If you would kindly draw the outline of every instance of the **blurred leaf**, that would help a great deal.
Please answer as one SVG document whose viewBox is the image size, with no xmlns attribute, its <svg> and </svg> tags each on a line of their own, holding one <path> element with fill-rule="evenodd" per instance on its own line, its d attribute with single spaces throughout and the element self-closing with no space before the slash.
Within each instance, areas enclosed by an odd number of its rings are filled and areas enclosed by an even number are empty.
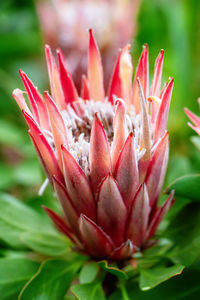
<svg viewBox="0 0 200 300">
<path fill-rule="evenodd" d="M 71 289 L 75 296 L 80 300 L 103 300 L 107 299 L 105 298 L 103 290 L 100 283 L 96 282 L 92 283 L 84 284 L 73 285 Z"/>
<path fill-rule="evenodd" d="M 186 175 L 179 178 L 174 181 L 168 186 L 166 190 L 168 193 L 172 190 L 175 190 L 175 196 L 179 196 L 191 199 L 191 200 L 200 201 L 200 193 L 199 189 L 200 185 L 200 174 L 194 174 L 190 175 Z"/>
<path fill-rule="evenodd" d="M 127 277 L 126 273 L 121 270 L 117 267 L 112 265 L 108 265 L 108 263 L 105 259 L 104 261 L 101 261 L 98 263 L 101 268 L 105 270 L 105 271 L 114 275 L 120 278 L 124 279 L 128 278 Z"/>
<path fill-rule="evenodd" d="M 83 268 L 81 270 L 79 278 L 80 279 L 80 283 L 83 284 L 93 282 L 96 277 L 99 270 L 99 268 L 97 264 L 98 263 L 92 262 L 90 262 L 83 266 Z"/>
<path fill-rule="evenodd" d="M 37 233 L 35 232 L 31 234 L 29 232 L 21 235 L 20 238 L 24 243 L 26 245 L 31 249 L 44 255 L 51 256 L 55 256 L 64 255 L 69 252 L 69 241 L 65 236 L 45 233 Z"/>
<path fill-rule="evenodd" d="M 37 270 L 40 264 L 29 259 L 21 258 L 0 258 L 0 290 L 1 300 L 8 299 L 15 296 L 15 300 L 18 293 L 19 293 L 21 289 L 24 285 Z"/>
<path fill-rule="evenodd" d="M 21 292 L 19 296 L 18 300 L 42 299 L 43 300 L 58 300 L 63 298 L 69 287 L 77 271 L 81 264 L 76 262 L 75 263 L 69 262 L 65 260 L 48 260 L 41 264 L 41 265 L 37 272 L 29 281 L 24 287 Z"/>
<path fill-rule="evenodd" d="M 14 168 L 13 173 L 13 177 L 16 183 L 20 184 L 24 186 L 38 185 L 42 183 L 41 168 L 37 160 L 31 161 L 29 160 L 21 164 Z"/>
<path fill-rule="evenodd" d="M 166 231 L 163 235 L 167 238 L 172 241 L 173 245 L 169 251 L 167 255 L 171 260 L 177 264 L 181 264 L 185 266 L 191 265 L 200 255 L 200 205 L 196 203 L 192 203 L 183 208 L 183 209 L 172 221 Z"/>
<path fill-rule="evenodd" d="M 198 136 L 193 136 L 192 135 L 191 140 L 195 146 L 196 146 L 199 151 L 200 151 L 200 137 Z"/>
<path fill-rule="evenodd" d="M 163 282 L 169 279 L 174 276 L 178 275 L 182 273 L 184 267 L 181 265 L 173 265 L 175 266 L 166 267 L 162 267 L 158 266 L 151 269 L 141 269 L 140 273 L 139 284 L 141 290 L 145 291 L 153 288 Z"/>
</svg>

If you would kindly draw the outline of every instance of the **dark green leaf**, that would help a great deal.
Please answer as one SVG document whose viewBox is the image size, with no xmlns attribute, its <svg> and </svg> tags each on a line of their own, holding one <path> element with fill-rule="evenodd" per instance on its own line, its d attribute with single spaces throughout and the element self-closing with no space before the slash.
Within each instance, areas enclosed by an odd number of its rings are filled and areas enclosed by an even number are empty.
<svg viewBox="0 0 200 300">
<path fill-rule="evenodd" d="M 178 264 L 181 264 L 185 266 L 191 265 L 200 255 L 200 205 L 197 203 L 191 203 L 184 208 L 174 219 L 170 224 L 166 231 L 163 235 L 168 238 L 173 244 L 167 255 L 173 261 Z"/>
<path fill-rule="evenodd" d="M 47 300 L 62 300 L 68 289 L 80 265 L 79 263 L 73 263 L 63 260 L 49 260 L 42 263 L 38 271 L 29 281 L 24 287 L 19 296 L 19 300 L 40 300 L 38 299 Z"/>
<path fill-rule="evenodd" d="M 33 261 L 28 259 L 22 258 L 1 258 L 0 261 L 0 295 L 1 300 L 6 299 L 10 299 L 11 296 L 16 297 L 24 285 L 37 270 L 39 266 L 39 263 Z"/>
<path fill-rule="evenodd" d="M 103 300 L 107 299 L 105 298 L 103 290 L 100 283 L 95 282 L 95 283 L 84 284 L 74 285 L 71 289 L 75 296 L 80 300 Z"/>
<path fill-rule="evenodd" d="M 173 265 L 175 266 L 166 267 L 162 267 L 158 266 L 150 269 L 141 269 L 140 272 L 139 285 L 141 289 L 145 291 L 153 288 L 163 282 L 174 276 L 178 275 L 182 272 L 184 267 L 181 265 Z"/>
<path fill-rule="evenodd" d="M 87 263 L 86 266 L 85 264 L 81 270 L 79 278 L 80 279 L 80 283 L 83 284 L 93 282 L 96 277 L 99 270 L 99 268 L 97 264 L 98 263 L 92 262 L 91 263 Z"/>
<path fill-rule="evenodd" d="M 196 174 L 192 175 L 189 175 L 183 176 L 177 179 L 170 184 L 167 189 L 167 192 L 170 192 L 171 190 L 175 190 L 175 196 L 178 196 L 188 198 L 192 200 L 199 201 L 200 201 L 200 194 L 199 190 L 200 184 L 200 174 Z"/>
</svg>

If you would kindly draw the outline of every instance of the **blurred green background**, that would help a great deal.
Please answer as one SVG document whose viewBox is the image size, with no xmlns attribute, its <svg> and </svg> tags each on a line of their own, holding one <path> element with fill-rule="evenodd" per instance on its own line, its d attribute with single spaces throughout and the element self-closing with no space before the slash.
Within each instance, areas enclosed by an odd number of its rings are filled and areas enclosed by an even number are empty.
<svg viewBox="0 0 200 300">
<path fill-rule="evenodd" d="M 36 198 L 37 192 L 44 178 L 43 174 L 28 136 L 25 123 L 17 106 L 11 95 L 13 89 L 17 87 L 22 88 L 22 84 L 18 74 L 20 68 L 27 72 L 41 91 L 48 87 L 47 74 L 45 63 L 42 37 L 33 0 L 5 0 L 0 2 L 0 131 L 0 189 L 15 195 L 22 199 L 30 202 Z M 186 106 L 198 114 L 197 98 L 200 94 L 199 82 L 200 81 L 200 0 L 142 0 L 138 18 L 138 31 L 133 43 L 132 51 L 134 66 L 136 66 L 143 44 L 148 43 L 150 50 L 150 73 L 152 77 L 155 58 L 161 48 L 165 49 L 164 74 L 164 82 L 170 76 L 174 77 L 175 82 L 168 126 L 170 132 L 171 152 L 167 183 L 179 175 L 198 172 L 200 168 L 200 155 L 190 140 L 190 136 L 194 134 L 187 124 L 187 118 L 182 110 Z M 44 196 L 52 194 L 48 188 Z"/>
</svg>

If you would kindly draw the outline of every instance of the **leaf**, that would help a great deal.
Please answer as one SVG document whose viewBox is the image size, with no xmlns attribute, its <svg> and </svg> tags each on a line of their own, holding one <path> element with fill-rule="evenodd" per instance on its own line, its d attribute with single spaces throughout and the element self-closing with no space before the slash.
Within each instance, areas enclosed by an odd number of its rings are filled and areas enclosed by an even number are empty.
<svg viewBox="0 0 200 300">
<path fill-rule="evenodd" d="M 75 296 L 80 300 L 106 300 L 103 290 L 100 283 L 96 282 L 94 283 L 83 284 L 73 285 L 71 289 Z"/>
<path fill-rule="evenodd" d="M 179 196 L 191 199 L 191 200 L 200 201 L 200 193 L 199 189 L 200 185 L 200 174 L 196 174 L 192 175 L 187 175 L 180 177 L 172 182 L 168 187 L 167 186 L 166 192 L 170 193 L 172 191 L 170 190 L 175 190 L 175 196 Z"/>
<path fill-rule="evenodd" d="M 42 263 L 38 271 L 29 281 L 24 287 L 21 292 L 19 296 L 18 300 L 28 300 L 32 299 L 37 300 L 41 299 L 44 300 L 62 300 L 67 291 L 77 271 L 80 266 L 80 263 L 72 263 L 65 260 L 61 260 L 55 259 L 57 260 L 48 260 Z"/>
<path fill-rule="evenodd" d="M 108 262 L 104 260 L 105 261 L 102 261 L 98 262 L 99 266 L 107 272 L 108 272 L 120 278 L 124 279 L 128 278 L 127 277 L 126 273 L 121 270 L 115 266 L 109 265 L 108 266 Z"/>
<path fill-rule="evenodd" d="M 183 270 L 184 266 L 180 265 L 173 265 L 175 266 L 165 267 L 155 267 L 151 269 L 141 269 L 140 273 L 139 284 L 141 290 L 145 291 L 153 288 L 163 282 L 174 276 L 181 274 L 181 273 Z"/>
<path fill-rule="evenodd" d="M 44 255 L 51 256 L 55 256 L 64 255 L 69 252 L 69 246 L 70 244 L 68 239 L 63 235 L 59 235 L 44 233 L 38 233 L 30 234 L 29 232 L 21 235 L 20 238 L 29 248 Z"/>
<path fill-rule="evenodd" d="M 83 284 L 93 282 L 96 277 L 99 270 L 99 269 L 98 265 L 94 262 L 90 262 L 92 263 L 87 263 L 86 266 L 85 264 L 81 270 L 79 278 L 80 279 L 80 283 Z"/>
<path fill-rule="evenodd" d="M 19 293 L 21 289 L 24 285 L 37 270 L 40 264 L 36 262 L 26 258 L 0 258 L 0 290 L 1 300 L 10 298 L 12 296 L 16 298 L 17 294 Z"/>
<path fill-rule="evenodd" d="M 167 255 L 173 262 L 177 264 L 181 264 L 187 266 L 191 265 L 200 255 L 200 204 L 196 203 L 190 203 L 180 212 L 177 215 L 170 224 L 166 231 L 166 232 L 162 234 L 172 242 L 172 246 Z"/>
<path fill-rule="evenodd" d="M 198 136 L 192 136 L 191 139 L 192 143 L 196 146 L 199 151 L 200 151 L 200 137 Z"/>
<path fill-rule="evenodd" d="M 56 256 L 66 254 L 69 249 L 69 243 L 68 239 L 55 230 L 53 226 L 50 221 L 44 215 L 40 214 L 29 207 L 23 203 L 8 195 L 0 194 L 0 239 L 1 239 L 13 247 L 23 249 L 26 247 L 28 247 L 35 251 L 36 251 L 45 255 Z"/>
</svg>

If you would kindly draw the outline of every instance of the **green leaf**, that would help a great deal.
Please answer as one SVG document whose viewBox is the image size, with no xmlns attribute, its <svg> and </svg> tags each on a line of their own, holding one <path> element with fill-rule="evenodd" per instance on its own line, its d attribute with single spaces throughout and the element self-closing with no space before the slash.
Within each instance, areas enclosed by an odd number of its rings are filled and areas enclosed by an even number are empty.
<svg viewBox="0 0 200 300">
<path fill-rule="evenodd" d="M 99 268 L 97 264 L 98 263 L 92 262 L 91 263 L 87 263 L 86 266 L 85 264 L 81 270 L 80 275 L 79 277 L 80 281 L 81 284 L 90 283 L 95 279 L 99 270 Z"/>
<path fill-rule="evenodd" d="M 200 174 L 195 174 L 193 175 L 189 175 L 183 176 L 173 181 L 168 187 L 166 191 L 169 192 L 172 190 L 175 190 L 175 196 L 178 196 L 188 198 L 192 200 L 199 201 L 200 201 L 200 195 L 199 191 L 200 183 Z"/>
<path fill-rule="evenodd" d="M 40 264 L 29 259 L 21 258 L 0 258 L 0 290 L 1 300 L 6 299 L 10 299 L 11 296 L 16 297 L 24 285 L 37 270 Z"/>
<path fill-rule="evenodd" d="M 152 268 L 153 269 L 141 269 L 140 272 L 139 285 L 141 289 L 141 290 L 145 291 L 153 288 L 163 282 L 174 276 L 181 274 L 183 270 L 184 266 L 180 265 L 173 265 L 175 266 L 165 267 L 160 267 L 160 266 Z"/>
<path fill-rule="evenodd" d="M 97 282 L 93 283 L 83 284 L 74 285 L 71 289 L 75 296 L 80 300 L 106 300 L 101 284 Z"/>
<path fill-rule="evenodd" d="M 196 146 L 199 151 L 200 151 L 200 137 L 198 136 L 193 136 L 192 135 L 191 140 L 195 146 Z"/>
<path fill-rule="evenodd" d="M 108 265 L 108 262 L 104 260 L 105 261 L 102 261 L 98 262 L 99 266 L 107 272 L 108 272 L 120 278 L 124 279 L 128 278 L 127 277 L 126 273 L 115 266 L 112 265 Z"/>
<path fill-rule="evenodd" d="M 196 203 L 191 203 L 185 207 L 173 220 L 170 224 L 166 231 L 163 235 L 167 238 L 172 241 L 172 246 L 167 255 L 171 260 L 177 264 L 181 264 L 185 266 L 191 265 L 200 255 L 200 204 Z"/>
<path fill-rule="evenodd" d="M 64 260 L 60 260 L 56 259 L 57 260 L 48 260 L 42 263 L 38 271 L 29 281 L 24 287 L 21 292 L 19 296 L 18 300 L 31 300 L 29 299 L 38 300 L 62 300 L 67 291 L 77 271 L 80 266 L 80 263 L 72 263 Z"/>
<path fill-rule="evenodd" d="M 27 247 L 37 252 L 41 253 L 45 255 L 54 256 L 62 255 L 66 254 L 69 249 L 69 243 L 68 239 L 55 230 L 50 220 L 43 215 L 35 211 L 23 203 L 8 195 L 2 194 L 0 196 L 0 239 L 1 239 L 13 247 L 23 249 Z"/>
<path fill-rule="evenodd" d="M 44 255 L 51 256 L 57 256 L 64 255 L 68 253 L 70 248 L 69 247 L 70 243 L 68 239 L 65 236 L 45 233 L 38 233 L 30 234 L 29 232 L 21 235 L 20 238 L 24 243 L 26 245 L 31 249 Z"/>
</svg>

